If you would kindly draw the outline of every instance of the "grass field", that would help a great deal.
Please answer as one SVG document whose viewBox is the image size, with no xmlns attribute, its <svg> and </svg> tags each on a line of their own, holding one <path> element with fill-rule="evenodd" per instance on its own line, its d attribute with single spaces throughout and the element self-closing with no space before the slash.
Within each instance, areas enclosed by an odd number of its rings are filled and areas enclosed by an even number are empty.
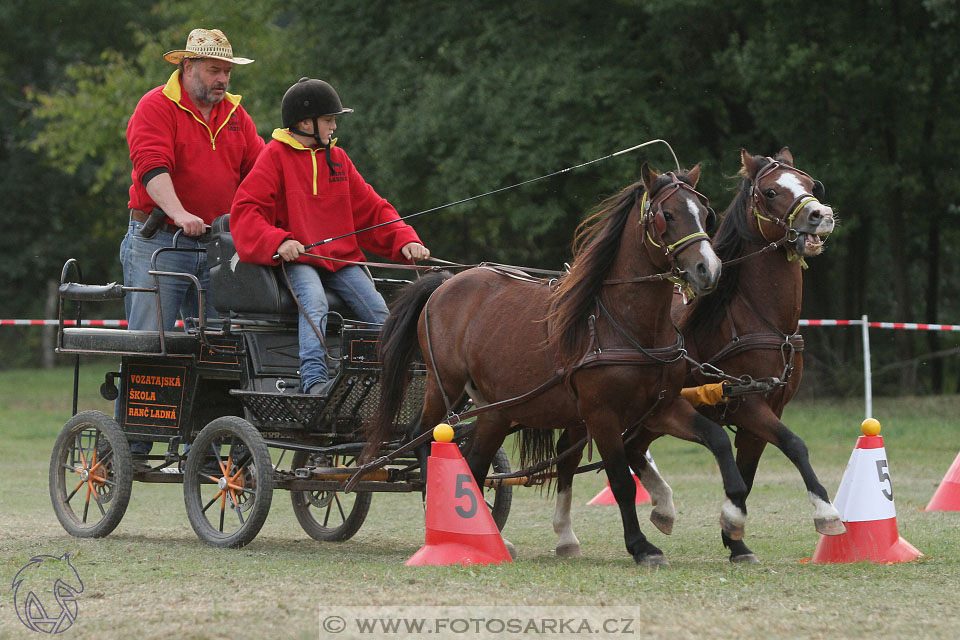
<svg viewBox="0 0 960 640">
<path fill-rule="evenodd" d="M 559 560 L 551 554 L 553 500 L 534 489 L 517 489 L 504 535 L 518 547 L 518 561 L 501 566 L 405 568 L 404 563 L 423 542 L 423 512 L 418 494 L 378 494 L 365 524 L 355 538 L 343 543 L 315 543 L 299 529 L 286 492 L 276 492 L 268 522 L 255 541 L 240 551 L 208 548 L 195 537 L 185 514 L 181 485 L 135 484 L 130 505 L 115 533 L 98 541 L 72 538 L 63 531 L 52 512 L 47 487 L 47 467 L 56 435 L 71 413 L 72 369 L 0 371 L 0 460 L 7 473 L 0 496 L 0 556 L 7 585 L 32 556 L 70 554 L 85 587 L 78 601 L 79 618 L 61 638 L 326 638 L 319 630 L 319 612 L 357 605 L 499 605 L 545 605 L 561 612 L 574 605 L 630 606 L 637 635 L 658 638 L 955 638 L 960 636 L 960 513 L 921 512 L 960 449 L 960 397 L 876 399 L 875 415 L 882 422 L 901 535 L 926 554 L 921 561 L 899 565 L 866 564 L 819 566 L 800 562 L 813 554 L 818 538 L 812 523 L 812 510 L 795 469 L 774 449 L 765 456 L 749 503 L 748 543 L 762 561 L 756 566 L 731 566 L 720 542 L 717 522 L 723 498 L 718 470 L 705 448 L 664 438 L 651 449 L 662 473 L 673 488 L 679 516 L 672 536 L 661 535 L 647 520 L 649 505 L 638 506 L 645 535 L 664 550 L 672 566 L 658 571 L 638 568 L 624 550 L 617 508 L 584 506 L 606 482 L 600 474 L 581 475 L 575 487 L 574 524 L 585 552 L 583 559 Z M 790 406 L 784 420 L 806 440 L 820 478 L 833 497 L 859 431 L 861 401 L 807 401 Z M 38 637 L 19 622 L 9 588 L 0 600 L 0 638 Z M 113 410 L 96 393 L 105 367 L 93 364 L 82 379 L 80 409 Z"/>
</svg>

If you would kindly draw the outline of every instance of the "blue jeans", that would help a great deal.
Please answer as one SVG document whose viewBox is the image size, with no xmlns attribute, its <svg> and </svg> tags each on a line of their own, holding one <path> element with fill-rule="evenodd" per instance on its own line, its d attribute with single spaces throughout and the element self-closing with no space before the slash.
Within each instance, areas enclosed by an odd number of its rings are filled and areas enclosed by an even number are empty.
<svg viewBox="0 0 960 640">
<path fill-rule="evenodd" d="M 383 323 L 389 314 L 386 303 L 365 271 L 358 265 L 349 265 L 336 272 L 330 272 L 312 265 L 298 262 L 285 264 L 291 287 L 312 321 L 321 331 L 325 331 L 328 308 L 325 287 L 339 294 L 359 320 L 366 322 Z M 301 389 L 306 393 L 312 385 L 329 379 L 323 344 L 302 312 L 298 321 Z"/>
<path fill-rule="evenodd" d="M 173 246 L 173 233 L 161 229 L 150 239 L 143 238 L 139 233 L 144 223 L 130 219 L 128 229 L 120 248 L 120 260 L 123 267 L 124 285 L 135 287 L 155 287 L 155 279 L 149 273 L 153 253 L 159 248 Z M 185 319 L 199 317 L 197 291 L 191 280 L 185 278 L 159 277 L 159 287 L 164 330 L 174 330 L 178 313 Z M 197 276 L 203 288 L 208 289 L 210 280 L 205 252 L 192 252 L 168 251 L 158 255 L 157 270 L 171 272 L 188 273 Z M 129 330 L 158 330 L 158 320 L 155 294 L 143 292 L 127 293 L 124 300 Z M 131 451 L 136 454 L 149 454 L 153 442 L 132 440 Z M 180 248 L 203 248 L 205 244 L 182 234 L 177 243 Z M 123 425 L 118 400 L 115 407 L 118 420 Z M 122 382 L 119 392 L 124 393 Z"/>
<path fill-rule="evenodd" d="M 131 219 L 120 249 L 120 260 L 123 267 L 124 285 L 135 287 L 155 287 L 155 279 L 149 273 L 153 253 L 159 248 L 172 246 L 173 233 L 161 229 L 150 239 L 143 238 L 139 233 L 143 223 Z M 197 289 L 188 278 L 159 277 L 160 298 L 163 317 L 163 327 L 165 331 L 174 329 L 178 313 L 185 319 L 199 317 Z M 157 270 L 195 275 L 204 289 L 209 287 L 209 272 L 206 255 L 202 252 L 165 251 L 158 256 Z M 129 330 L 158 330 L 155 293 L 127 293 L 125 297 L 125 308 Z M 178 247 L 187 249 L 204 248 L 205 244 L 192 237 L 181 235 L 178 241 Z"/>
</svg>

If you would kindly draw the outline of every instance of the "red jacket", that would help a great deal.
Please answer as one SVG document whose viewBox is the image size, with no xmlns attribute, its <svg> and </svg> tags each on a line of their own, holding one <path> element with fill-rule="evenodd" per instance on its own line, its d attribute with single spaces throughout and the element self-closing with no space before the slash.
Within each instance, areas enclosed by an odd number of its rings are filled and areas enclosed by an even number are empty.
<svg viewBox="0 0 960 640">
<path fill-rule="evenodd" d="M 238 185 L 251 169 L 265 143 L 257 133 L 252 119 L 240 105 L 241 96 L 228 93 L 212 108 L 209 126 L 182 87 L 178 69 L 170 77 L 167 83 L 150 91 L 140 100 L 127 126 L 127 136 L 133 168 L 128 207 L 149 213 L 156 205 L 150 198 L 142 181 L 144 174 L 158 168 L 166 168 L 169 172 L 177 195 L 186 210 L 202 218 L 208 225 L 216 217 L 228 212 Z"/>
<path fill-rule="evenodd" d="M 239 187 L 231 209 L 230 227 L 239 257 L 242 261 L 265 265 L 278 264 L 273 258 L 282 242 L 292 238 L 306 245 L 399 218 L 397 211 L 362 178 L 343 149 L 332 145 L 331 158 L 337 170 L 331 175 L 323 148 L 311 149 L 300 144 L 285 130 L 277 129 L 252 170 Z M 365 261 L 361 248 L 400 262 L 405 262 L 400 249 L 409 242 L 421 242 L 412 227 L 403 222 L 397 222 L 313 248 L 310 253 L 354 261 Z M 336 271 L 344 267 L 344 263 L 302 256 L 297 261 L 320 266 L 330 271 Z"/>
</svg>

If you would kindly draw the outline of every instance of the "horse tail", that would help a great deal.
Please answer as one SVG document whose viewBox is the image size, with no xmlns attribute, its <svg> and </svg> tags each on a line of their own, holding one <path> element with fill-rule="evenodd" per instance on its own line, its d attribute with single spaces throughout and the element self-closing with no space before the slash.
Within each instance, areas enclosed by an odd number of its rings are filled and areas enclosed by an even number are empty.
<svg viewBox="0 0 960 640">
<path fill-rule="evenodd" d="M 555 453 L 554 431 L 549 429 L 539 429 L 523 428 L 519 434 L 519 468 L 524 469 L 531 467 L 554 457 Z M 549 469 L 533 474 L 534 479 L 543 478 L 547 481 L 540 486 L 546 488 L 548 495 L 552 481 L 552 476 L 548 474 Z"/>
<path fill-rule="evenodd" d="M 370 460 L 377 454 L 382 442 L 389 440 L 403 403 L 405 390 L 409 381 L 409 368 L 419 352 L 417 327 L 420 315 L 430 297 L 451 275 L 446 272 L 429 274 L 404 287 L 391 306 L 391 312 L 381 330 L 378 354 L 381 364 L 380 387 L 380 399 L 374 417 L 365 427 L 366 446 L 361 456 L 362 460 Z"/>
</svg>

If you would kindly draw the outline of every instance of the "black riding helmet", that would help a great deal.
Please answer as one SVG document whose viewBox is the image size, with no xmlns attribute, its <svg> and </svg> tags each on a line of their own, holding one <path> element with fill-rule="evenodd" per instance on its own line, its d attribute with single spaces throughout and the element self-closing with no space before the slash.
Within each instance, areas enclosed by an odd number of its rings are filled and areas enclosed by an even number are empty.
<svg viewBox="0 0 960 640">
<path fill-rule="evenodd" d="M 330 158 L 329 144 L 322 142 L 319 136 L 317 119 L 322 116 L 343 114 L 353 112 L 353 108 L 344 108 L 337 93 L 332 86 L 325 81 L 303 77 L 286 91 L 281 101 L 281 114 L 282 126 L 297 134 L 314 138 L 318 145 L 326 149 L 327 161 L 331 172 L 335 172 Z M 314 131 L 312 135 L 294 128 L 301 121 L 306 119 L 313 119 Z"/>
</svg>

